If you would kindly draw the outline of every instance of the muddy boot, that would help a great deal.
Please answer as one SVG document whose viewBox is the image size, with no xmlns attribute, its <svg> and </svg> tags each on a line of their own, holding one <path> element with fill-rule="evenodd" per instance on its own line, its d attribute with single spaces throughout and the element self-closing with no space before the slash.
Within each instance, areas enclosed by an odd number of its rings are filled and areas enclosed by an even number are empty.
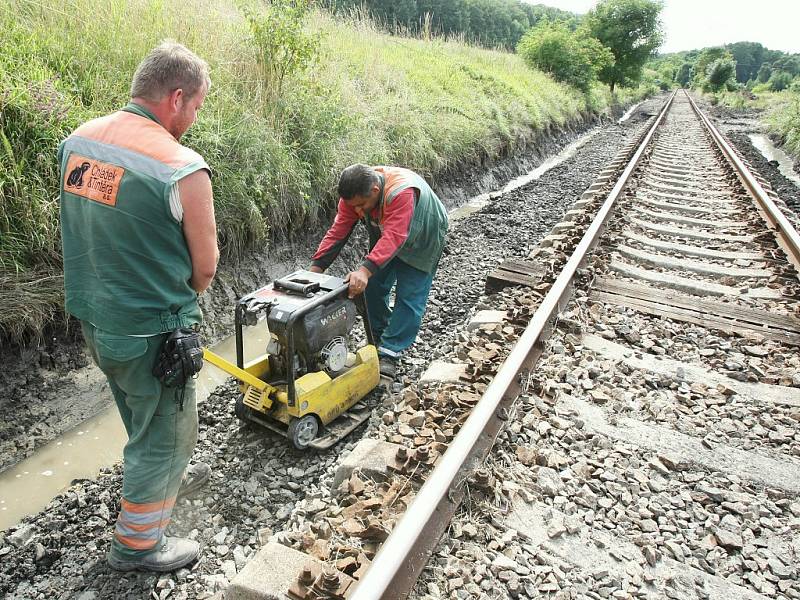
<svg viewBox="0 0 800 600">
<path fill-rule="evenodd" d="M 199 542 L 185 538 L 164 536 L 157 546 L 155 551 L 136 558 L 120 557 L 116 555 L 113 549 L 107 554 L 107 561 L 110 567 L 119 571 L 130 571 L 134 570 L 160 572 L 169 572 L 185 566 L 198 558 L 200 551 Z"/>
<path fill-rule="evenodd" d="M 176 496 L 179 498 L 189 495 L 198 490 L 206 484 L 210 478 L 211 470 L 210 466 L 202 461 L 189 465 L 183 474 L 181 485 Z"/>
</svg>

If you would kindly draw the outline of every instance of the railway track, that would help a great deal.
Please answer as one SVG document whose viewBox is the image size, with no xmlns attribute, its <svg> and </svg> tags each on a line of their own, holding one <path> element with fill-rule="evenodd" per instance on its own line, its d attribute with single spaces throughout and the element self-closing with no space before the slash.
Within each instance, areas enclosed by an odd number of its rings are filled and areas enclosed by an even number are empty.
<svg viewBox="0 0 800 600">
<path fill-rule="evenodd" d="M 753 174 L 684 92 L 677 92 L 634 144 L 626 148 L 527 260 L 507 261 L 487 279 L 495 312 L 462 331 L 451 363 L 406 391 L 383 417 L 382 440 L 363 440 L 340 465 L 332 484 L 331 502 L 299 509 L 303 517 L 244 569 L 249 572 L 227 590 L 225 598 L 257 597 L 258 571 L 281 563 L 280 585 L 294 598 L 403 598 L 443 589 L 453 597 L 661 598 L 800 598 L 800 322 L 798 272 L 800 239 L 766 184 Z"/>
</svg>

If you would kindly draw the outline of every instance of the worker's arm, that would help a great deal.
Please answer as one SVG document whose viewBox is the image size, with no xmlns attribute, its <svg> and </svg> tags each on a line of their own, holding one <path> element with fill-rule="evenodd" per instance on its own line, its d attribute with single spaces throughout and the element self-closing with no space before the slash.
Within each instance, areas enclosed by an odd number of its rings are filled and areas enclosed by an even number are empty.
<svg viewBox="0 0 800 600">
<path fill-rule="evenodd" d="M 388 263 L 399 251 L 407 239 L 416 203 L 416 190 L 411 187 L 398 193 L 388 205 L 384 206 L 384 212 L 382 224 L 383 228 L 381 236 L 373 248 L 364 259 L 361 266 L 347 275 L 345 280 L 349 285 L 349 297 L 351 298 L 363 292 L 367 287 L 369 278 L 382 267 Z"/>
<path fill-rule="evenodd" d="M 350 236 L 355 225 L 359 219 L 355 211 L 345 203 L 341 198 L 338 205 L 337 213 L 333 224 L 326 233 L 312 259 L 312 266 L 310 270 L 317 272 L 322 272 L 330 266 L 346 243 Z"/>
<path fill-rule="evenodd" d="M 191 286 L 198 294 L 206 290 L 214 277 L 219 257 L 211 181 L 207 171 L 199 170 L 181 179 L 178 184 L 181 204 L 183 208 L 183 230 L 191 258 L 192 268 Z"/>
</svg>

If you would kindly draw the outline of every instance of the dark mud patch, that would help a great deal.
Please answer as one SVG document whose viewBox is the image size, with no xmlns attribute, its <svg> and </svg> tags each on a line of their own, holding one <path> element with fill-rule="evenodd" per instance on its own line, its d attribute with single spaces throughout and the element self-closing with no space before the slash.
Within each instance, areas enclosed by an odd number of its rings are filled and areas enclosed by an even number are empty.
<svg viewBox="0 0 800 600">
<path fill-rule="evenodd" d="M 768 181 L 780 198 L 784 200 L 787 206 L 797 214 L 800 214 L 800 188 L 780 172 L 777 161 L 770 161 L 754 146 L 746 132 L 731 132 L 726 136 L 739 150 L 757 172 Z"/>
<path fill-rule="evenodd" d="M 3 368 L 0 374 L 0 471 L 30 455 L 37 448 L 48 442 L 58 433 L 70 429 L 98 412 L 108 404 L 107 382 L 97 374 L 97 370 L 89 367 L 89 359 L 83 349 L 83 342 L 77 323 L 71 322 L 68 331 L 46 331 L 36 346 L 4 348 L 0 353 Z"/>
</svg>

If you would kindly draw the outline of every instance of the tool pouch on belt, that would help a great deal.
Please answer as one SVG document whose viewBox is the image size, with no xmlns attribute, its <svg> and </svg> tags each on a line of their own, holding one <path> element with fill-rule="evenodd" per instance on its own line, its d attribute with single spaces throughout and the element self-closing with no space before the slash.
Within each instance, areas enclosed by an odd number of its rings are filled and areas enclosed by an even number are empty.
<svg viewBox="0 0 800 600">
<path fill-rule="evenodd" d="M 153 369 L 152 373 L 165 387 L 183 387 L 188 379 L 199 372 L 203 364 L 203 352 L 199 333 L 189 328 L 179 328 L 169 334 L 166 338 L 159 353 L 156 364 Z"/>
</svg>

